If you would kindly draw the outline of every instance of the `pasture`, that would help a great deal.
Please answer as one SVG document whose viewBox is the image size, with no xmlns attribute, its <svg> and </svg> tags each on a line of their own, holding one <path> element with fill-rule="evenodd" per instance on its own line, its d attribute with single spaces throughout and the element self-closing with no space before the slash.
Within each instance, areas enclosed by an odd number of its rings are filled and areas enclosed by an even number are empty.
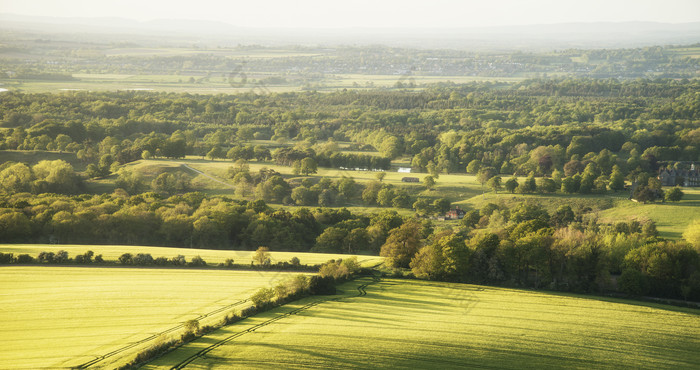
<svg viewBox="0 0 700 370">
<path fill-rule="evenodd" d="M 85 364 L 100 368 L 114 368 L 140 350 L 170 336 L 179 337 L 182 323 L 191 319 L 199 319 L 202 325 L 218 322 L 227 314 L 245 307 L 249 304 L 246 299 L 259 288 L 268 286 L 295 273 L 188 269 L 168 270 L 161 269 L 49 267 L 45 266 L 19 267 L 0 267 L 0 320 L 3 324 L 0 330 L 0 369 L 70 368 Z"/>
<path fill-rule="evenodd" d="M 627 200 L 618 201 L 614 207 L 603 211 L 599 213 L 601 221 L 608 222 L 624 221 L 636 219 L 641 221 L 649 219 L 655 221 L 661 237 L 673 239 L 680 239 L 687 226 L 695 219 L 700 219 L 700 189 L 687 188 L 683 188 L 684 196 L 680 202 L 669 202 L 663 203 L 659 202 L 647 204 L 638 203 Z"/>
<path fill-rule="evenodd" d="M 691 368 L 700 363 L 700 311 L 674 308 L 609 299 L 458 284 L 400 280 L 386 280 L 376 283 L 368 279 L 344 284 L 342 296 L 310 297 L 228 326 L 184 346 L 146 365 L 146 369 L 185 368 L 192 369 L 233 368 L 513 368 Z M 369 284 L 364 290 L 359 284 Z"/>
</svg>

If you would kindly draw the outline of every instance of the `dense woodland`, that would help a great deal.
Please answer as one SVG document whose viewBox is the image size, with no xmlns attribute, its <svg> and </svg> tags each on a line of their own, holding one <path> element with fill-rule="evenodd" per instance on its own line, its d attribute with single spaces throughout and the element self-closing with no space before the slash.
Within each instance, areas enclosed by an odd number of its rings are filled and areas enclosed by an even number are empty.
<svg viewBox="0 0 700 370">
<path fill-rule="evenodd" d="M 659 240 L 653 223 L 600 225 L 583 210 L 563 207 L 552 213 L 531 203 L 509 208 L 496 203 L 467 213 L 458 226 L 437 227 L 420 215 L 441 214 L 451 207 L 448 199 L 429 202 L 379 180 L 361 184 L 351 178 L 311 180 L 288 179 L 271 169 L 250 172 L 246 161 L 268 161 L 289 167 L 302 176 L 316 172 L 317 166 L 388 170 L 393 159 L 408 155 L 413 169 L 437 179 L 444 173 L 473 173 L 492 189 L 526 193 L 597 193 L 621 191 L 627 182 L 638 184 L 634 195 L 643 201 L 676 200 L 679 191 L 663 193 L 655 174 L 661 167 L 686 168 L 700 157 L 700 86 L 697 80 L 634 80 L 542 79 L 513 84 L 476 83 L 464 85 L 440 84 L 422 91 L 352 91 L 198 96 L 186 94 L 140 92 L 35 94 L 3 93 L 0 99 L 0 149 L 74 152 L 86 169 L 80 172 L 64 161 L 44 161 L 34 165 L 7 162 L 0 166 L 0 239 L 7 242 L 133 244 L 255 249 L 262 245 L 277 250 L 383 254 L 397 268 L 410 268 L 415 276 L 432 279 L 546 288 L 583 292 L 601 292 L 618 289 L 629 294 L 699 299 L 700 295 L 700 261 L 697 245 Z M 211 197 L 194 191 L 187 177 L 177 172 L 163 172 L 149 184 L 119 166 L 143 158 L 180 158 L 186 155 L 231 160 L 230 178 L 236 186 L 237 198 Z M 416 210 L 417 217 L 402 217 L 392 210 L 364 216 L 339 208 L 349 201 Z M 117 173 L 119 190 L 109 194 L 85 194 L 84 179 L 102 177 Z M 309 206 L 294 210 L 272 209 L 268 203 Z M 352 153 L 339 149 L 340 142 L 350 142 Z"/>
</svg>

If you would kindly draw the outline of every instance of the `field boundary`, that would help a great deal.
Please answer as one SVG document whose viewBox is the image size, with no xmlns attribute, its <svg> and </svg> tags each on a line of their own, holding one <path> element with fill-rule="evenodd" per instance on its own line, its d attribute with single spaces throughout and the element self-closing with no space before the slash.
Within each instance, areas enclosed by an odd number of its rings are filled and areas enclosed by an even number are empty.
<svg viewBox="0 0 700 370">
<path fill-rule="evenodd" d="M 184 327 L 184 323 L 180 324 L 168 329 L 154 334 L 148 337 L 99 356 L 92 360 L 74 367 L 72 368 L 81 369 L 88 368 L 108 358 L 133 348 L 139 345 L 144 344 L 161 336 L 167 334 L 174 332 Z M 199 320 L 209 317 L 245 303 L 249 301 L 249 299 L 244 299 L 222 307 L 199 316 L 194 319 Z"/>
</svg>

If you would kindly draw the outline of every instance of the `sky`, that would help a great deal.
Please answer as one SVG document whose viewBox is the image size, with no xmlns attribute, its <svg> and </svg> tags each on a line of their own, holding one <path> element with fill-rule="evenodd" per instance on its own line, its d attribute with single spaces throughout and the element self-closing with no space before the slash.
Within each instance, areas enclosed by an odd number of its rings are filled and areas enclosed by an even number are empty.
<svg viewBox="0 0 700 370">
<path fill-rule="evenodd" d="M 117 17 L 143 21 L 159 19 L 187 19 L 223 22 L 242 27 L 343 28 L 363 27 L 406 28 L 494 27 L 501 26 L 585 22 L 612 22 L 645 21 L 671 23 L 700 22 L 700 0 L 460 0 L 344 0 L 252 0 L 242 1 L 198 0 L 194 1 L 166 0 L 0 0 L 0 12 L 24 15 L 62 17 Z"/>
</svg>

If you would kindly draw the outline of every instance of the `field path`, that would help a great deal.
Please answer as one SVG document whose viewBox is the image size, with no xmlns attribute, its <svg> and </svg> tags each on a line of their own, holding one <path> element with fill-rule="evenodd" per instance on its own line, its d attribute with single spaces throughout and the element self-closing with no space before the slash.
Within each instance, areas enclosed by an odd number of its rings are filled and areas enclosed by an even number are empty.
<svg viewBox="0 0 700 370">
<path fill-rule="evenodd" d="M 204 356 L 213 350 L 226 344 L 231 341 L 244 335 L 283 319 L 307 310 L 325 302 L 334 301 L 338 301 L 349 296 L 341 296 L 339 297 L 320 299 L 295 309 L 272 318 L 229 336 L 201 350 L 185 359 L 172 367 L 171 370 L 177 370 L 182 369 L 196 360 Z M 375 276 L 372 281 L 362 284 L 357 287 L 358 293 L 355 297 L 362 297 L 367 295 L 365 288 L 371 284 L 375 284 L 381 280 Z"/>
<path fill-rule="evenodd" d="M 192 171 L 202 175 L 216 182 L 226 186 L 227 187 L 233 189 L 236 187 L 226 182 L 216 178 L 206 173 L 196 169 L 183 162 L 177 162 L 182 166 Z"/>
</svg>

